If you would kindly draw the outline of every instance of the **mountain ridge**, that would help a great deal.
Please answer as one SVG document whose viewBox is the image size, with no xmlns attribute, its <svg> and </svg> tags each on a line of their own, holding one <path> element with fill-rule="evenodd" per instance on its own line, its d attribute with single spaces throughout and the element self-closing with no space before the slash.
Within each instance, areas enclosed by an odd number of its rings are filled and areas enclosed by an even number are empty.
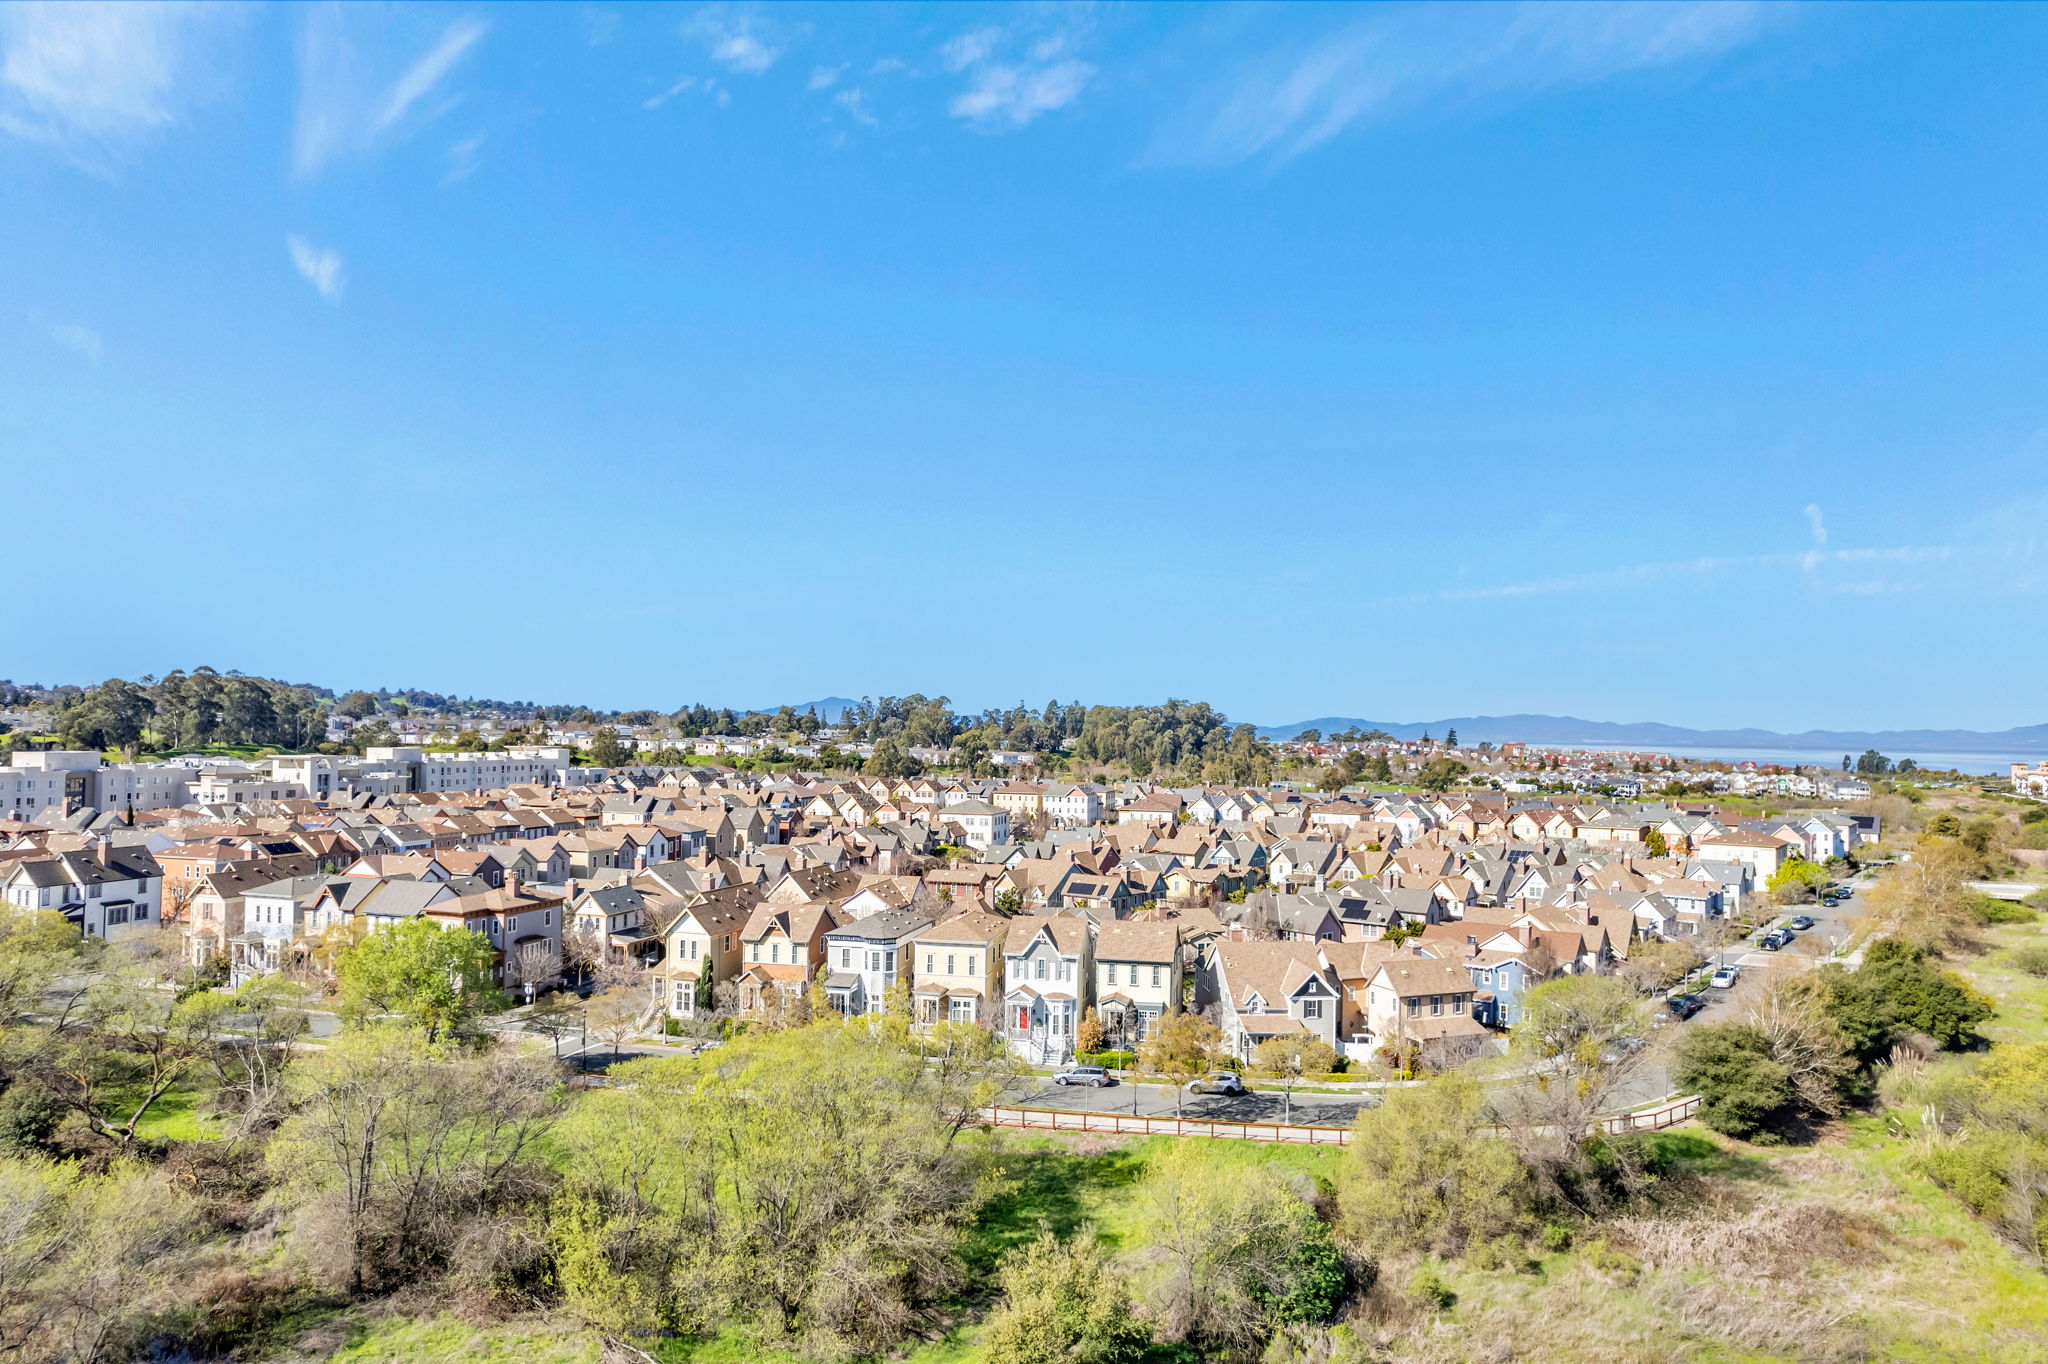
<svg viewBox="0 0 2048 1364">
<path fill-rule="evenodd" d="M 1261 738 L 1288 739 L 1311 727 L 1327 734 L 1353 729 L 1381 729 L 1399 739 L 1417 739 L 1426 733 L 1438 738 L 1455 728 L 1461 742 L 1525 742 L 1541 744 L 1589 743 L 1687 747 L 1780 748 L 1827 753 L 1856 752 L 1866 748 L 2021 754 L 2048 751 L 2048 723 L 1991 732 L 1957 729 L 1922 729 L 1867 731 L 1809 730 L 1793 734 L 1756 728 L 1704 730 L 1653 722 L 1624 723 L 1535 714 L 1501 716 L 1462 716 L 1415 723 L 1395 723 L 1336 716 L 1256 728 Z"/>
</svg>

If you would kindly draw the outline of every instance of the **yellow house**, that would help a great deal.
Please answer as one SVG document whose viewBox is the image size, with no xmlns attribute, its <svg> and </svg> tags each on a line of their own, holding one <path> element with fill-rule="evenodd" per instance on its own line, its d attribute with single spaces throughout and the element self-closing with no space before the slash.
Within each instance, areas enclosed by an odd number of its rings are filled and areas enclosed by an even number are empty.
<svg viewBox="0 0 2048 1364">
<path fill-rule="evenodd" d="M 925 1026 L 942 1020 L 993 1025 L 997 1018 L 1002 981 L 1003 947 L 1011 920 L 984 910 L 969 910 L 954 915 L 913 936 L 910 946 L 915 984 L 913 994 L 914 1020 Z"/>
</svg>

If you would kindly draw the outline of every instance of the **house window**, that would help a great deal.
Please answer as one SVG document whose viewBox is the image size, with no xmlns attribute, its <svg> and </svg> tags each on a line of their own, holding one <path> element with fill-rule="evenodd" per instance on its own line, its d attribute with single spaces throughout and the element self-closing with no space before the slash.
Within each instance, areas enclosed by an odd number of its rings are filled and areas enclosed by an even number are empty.
<svg viewBox="0 0 2048 1364">
<path fill-rule="evenodd" d="M 686 1001 L 691 1001 L 694 997 L 693 987 L 689 984 L 684 982 L 676 982 L 673 987 L 674 1009 L 678 1013 L 687 1012 Z"/>
<path fill-rule="evenodd" d="M 1044 980 L 1048 978 L 1048 963 L 1046 959 L 1040 958 L 1035 961 L 1035 979 Z"/>
<path fill-rule="evenodd" d="M 1163 987 L 1163 968 L 1155 964 L 1151 969 L 1151 985 L 1155 988 Z"/>
<path fill-rule="evenodd" d="M 956 957 L 952 954 L 948 954 L 946 959 L 947 963 L 946 972 L 949 976 L 956 973 Z"/>
<path fill-rule="evenodd" d="M 842 948 L 841 955 L 841 963 L 842 969 L 851 969 L 851 963 L 852 953 L 850 948 Z"/>
<path fill-rule="evenodd" d="M 1303 1000 L 1302 1007 L 1302 1017 L 1307 1020 L 1318 1020 L 1322 1017 L 1323 1001 L 1316 999 Z"/>
<path fill-rule="evenodd" d="M 967 998 L 955 998 L 948 1002 L 948 1011 L 951 1021 L 962 1023 L 973 1023 L 975 1013 L 975 1001 Z"/>
<path fill-rule="evenodd" d="M 1405 1002 L 1407 1012 L 1411 1017 L 1420 1013 L 1421 997 L 1408 997 Z"/>
<path fill-rule="evenodd" d="M 1461 993 L 1453 997 L 1453 1013 L 1462 1014 L 1466 1011 L 1467 1002 L 1471 996 Z"/>
<path fill-rule="evenodd" d="M 779 964 L 781 960 L 780 942 L 770 944 L 770 959 L 772 964 Z"/>
<path fill-rule="evenodd" d="M 928 951 L 925 970 L 927 974 L 935 973 L 936 969 L 935 965 L 936 957 L 934 953 Z"/>
<path fill-rule="evenodd" d="M 1430 998 L 1430 1012 L 1433 1016 L 1442 1014 L 1442 996 L 1433 994 Z"/>
<path fill-rule="evenodd" d="M 1117 985 L 1117 964 L 1112 962 L 1108 964 L 1106 968 L 1107 974 L 1107 983 L 1112 986 Z"/>
</svg>

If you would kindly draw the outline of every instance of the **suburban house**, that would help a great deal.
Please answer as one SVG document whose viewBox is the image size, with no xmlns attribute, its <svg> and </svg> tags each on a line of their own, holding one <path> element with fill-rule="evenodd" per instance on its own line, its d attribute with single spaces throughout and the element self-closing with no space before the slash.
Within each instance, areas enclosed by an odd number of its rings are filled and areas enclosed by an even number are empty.
<svg viewBox="0 0 2048 1364">
<path fill-rule="evenodd" d="M 737 974 L 740 958 L 740 936 L 750 916 L 753 896 L 745 887 L 713 893 L 679 912 L 663 933 L 663 958 L 656 970 L 657 987 L 668 1014 L 686 1018 L 696 1015 L 700 982 L 708 976 L 713 987 Z"/>
<path fill-rule="evenodd" d="M 1003 983 L 1003 951 L 1011 921 L 1000 915 L 975 909 L 955 914 L 917 933 L 912 940 L 915 984 L 913 992 L 914 1021 L 925 1026 L 942 1020 L 964 1023 L 994 1023 Z"/>
<path fill-rule="evenodd" d="M 0 866 L 0 900 L 24 909 L 46 909 L 61 913 L 85 936 L 113 940 L 152 931 L 161 924 L 163 871 L 146 848 L 138 845 L 116 847 L 106 837 L 98 837 L 85 849 L 30 856 Z"/>
<path fill-rule="evenodd" d="M 849 1016 L 884 1013 L 890 994 L 900 981 L 907 982 L 915 967 L 909 959 L 912 939 L 933 925 L 930 916 L 908 908 L 882 910 L 826 932 L 824 939 L 827 995 L 833 1008 Z"/>
<path fill-rule="evenodd" d="M 1447 1055 L 1486 1037 L 1484 1024 L 1472 1014 L 1478 990 L 1466 968 L 1457 962 L 1415 955 L 1382 961 L 1368 987 L 1367 1025 L 1371 1043 L 1376 1049 L 1393 1043 L 1418 1047 L 1428 1054 Z"/>
<path fill-rule="evenodd" d="M 1009 921 L 1004 949 L 1004 1032 L 1013 1049 L 1027 1060 L 1043 1065 L 1063 1061 L 1071 1057 L 1076 1025 L 1088 1002 L 1093 927 L 1087 919 L 1069 913 Z"/>
<path fill-rule="evenodd" d="M 1171 920 L 1139 921 L 1124 920 L 1101 923 L 1094 942 L 1094 995 L 1097 1016 L 1113 1044 L 1134 1046 L 1147 1036 L 1160 1017 L 1178 1007 L 1182 999 L 1183 960 L 1181 936 L 1177 924 Z"/>
<path fill-rule="evenodd" d="M 1213 962 L 1225 1047 L 1246 1060 L 1259 1044 L 1277 1035 L 1306 1033 L 1337 1047 L 1343 993 L 1336 973 L 1323 959 L 1314 942 L 1223 942 L 1217 944 Z"/>
<path fill-rule="evenodd" d="M 764 902 L 757 906 L 742 933 L 743 964 L 738 977 L 740 1010 L 754 1015 L 788 1003 L 806 991 L 825 960 L 825 936 L 839 922 L 830 903 L 810 902 L 793 905 Z"/>
</svg>

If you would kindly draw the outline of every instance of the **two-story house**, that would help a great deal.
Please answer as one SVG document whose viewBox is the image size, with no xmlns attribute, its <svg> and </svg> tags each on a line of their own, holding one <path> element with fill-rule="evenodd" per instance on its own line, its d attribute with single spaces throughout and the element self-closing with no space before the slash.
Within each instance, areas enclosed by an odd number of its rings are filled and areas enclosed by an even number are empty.
<svg viewBox="0 0 2048 1364">
<path fill-rule="evenodd" d="M 948 917 L 917 933 L 910 944 L 914 960 L 914 1019 L 923 1026 L 938 1022 L 993 1023 L 1002 993 L 1004 949 L 1011 920 L 984 910 L 968 910 Z"/>
<path fill-rule="evenodd" d="M 743 964 L 737 979 L 740 993 L 739 1008 L 753 1016 L 787 1006 L 794 998 L 804 993 L 825 961 L 825 936 L 838 925 L 838 918 L 829 902 L 782 904 L 765 901 L 755 908 L 742 934 Z"/>
<path fill-rule="evenodd" d="M 1012 1048 L 1025 1059 L 1040 1064 L 1055 1064 L 1072 1056 L 1075 1028 L 1090 1002 L 1089 989 L 1092 970 L 1092 924 L 1078 915 L 1061 914 L 1011 920 L 1005 940 L 1004 1033 Z"/>
<path fill-rule="evenodd" d="M 142 845 L 117 847 L 101 837 L 90 848 L 28 857 L 0 868 L 0 900 L 24 909 L 46 909 L 62 913 L 85 936 L 111 940 L 149 932 L 161 925 L 162 871 L 151 854 Z"/>
<path fill-rule="evenodd" d="M 1258 1045 L 1272 1036 L 1304 1032 L 1336 1047 L 1343 994 L 1339 979 L 1311 941 L 1251 942 L 1218 942 L 1212 958 L 1224 1043 L 1234 1054 L 1247 1059 Z"/>
<path fill-rule="evenodd" d="M 1477 988 L 1465 967 L 1455 961 L 1432 959 L 1417 955 L 1383 961 L 1368 988 L 1367 1024 L 1373 1047 L 1384 1047 L 1391 1043 L 1413 1046 L 1428 1054 L 1485 1037 L 1485 1027 L 1471 1012 Z"/>
<path fill-rule="evenodd" d="M 850 1016 L 884 1013 L 890 994 L 900 981 L 907 983 L 914 972 L 910 944 L 917 935 L 932 926 L 932 918 L 911 908 L 882 910 L 825 933 L 826 994 L 835 1010 Z"/>
<path fill-rule="evenodd" d="M 709 893 L 679 912 L 663 932 L 663 956 L 655 972 L 656 988 L 669 1015 L 686 1018 L 695 1016 L 702 983 L 708 978 L 711 988 L 737 975 L 741 959 L 741 935 L 759 898 L 753 887 L 737 886 Z"/>
<path fill-rule="evenodd" d="M 1182 1001 L 1183 949 L 1178 923 L 1170 920 L 1150 921 L 1113 920 L 1099 924 L 1093 947 L 1094 1002 L 1107 1036 L 1120 1046 L 1134 1046 L 1144 1039 L 1162 1016 L 1178 1007 Z"/>
</svg>

